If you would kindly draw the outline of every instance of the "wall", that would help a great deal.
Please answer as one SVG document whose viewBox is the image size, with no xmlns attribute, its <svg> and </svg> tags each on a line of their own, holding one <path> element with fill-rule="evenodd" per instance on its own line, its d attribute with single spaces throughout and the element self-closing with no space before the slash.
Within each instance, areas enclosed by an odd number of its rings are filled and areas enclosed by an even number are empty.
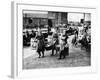
<svg viewBox="0 0 100 80">
<path fill-rule="evenodd" d="M 95 46 L 96 51 L 95 54 L 96 52 L 98 57 L 97 61 L 98 59 L 97 64 L 98 66 L 97 73 L 93 73 L 89 74 L 88 73 L 84 74 L 80 74 L 64 75 L 51 77 L 47 76 L 42 78 L 37 77 L 39 78 L 33 79 L 35 78 L 29 79 L 24 79 L 27 80 L 37 80 L 35 79 L 41 80 L 100 80 L 100 76 L 99 78 L 100 72 L 100 68 L 99 70 L 100 64 L 100 57 L 99 59 L 100 55 L 100 51 L 99 48 L 100 40 L 99 42 L 100 36 L 99 37 L 100 31 L 100 21 L 99 23 L 100 19 L 100 2 L 99 2 L 100 0 L 27 0 L 28 1 L 30 2 L 30 1 L 35 4 L 35 3 L 40 4 L 46 4 L 61 5 L 65 6 L 69 5 L 78 6 L 84 6 L 88 7 L 90 6 L 97 7 L 97 15 L 98 13 L 97 18 L 97 26 L 95 26 L 93 32 L 95 29 L 95 35 L 93 35 L 95 38 L 95 44 L 98 46 Z M 10 70 L 11 60 L 10 62 L 11 58 L 11 0 L 1 0 L 0 3 L 0 80 L 13 80 L 10 77 L 10 72 L 11 68 Z M 26 0 L 24 0 L 25 2 Z"/>
</svg>

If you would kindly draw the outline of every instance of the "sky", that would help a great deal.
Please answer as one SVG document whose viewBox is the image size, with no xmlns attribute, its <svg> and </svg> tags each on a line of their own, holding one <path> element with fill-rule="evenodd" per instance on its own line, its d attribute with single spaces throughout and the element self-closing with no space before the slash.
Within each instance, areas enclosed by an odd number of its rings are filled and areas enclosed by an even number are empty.
<svg viewBox="0 0 100 80">
<path fill-rule="evenodd" d="M 68 21 L 72 21 L 79 22 L 81 21 L 79 20 L 84 18 L 84 15 L 81 13 L 68 13 Z"/>
<path fill-rule="evenodd" d="M 84 19 L 85 16 L 85 21 L 87 21 L 91 20 L 91 14 L 89 13 L 85 13 L 85 15 L 82 13 L 68 13 L 68 21 L 80 22 L 80 19 Z"/>
</svg>

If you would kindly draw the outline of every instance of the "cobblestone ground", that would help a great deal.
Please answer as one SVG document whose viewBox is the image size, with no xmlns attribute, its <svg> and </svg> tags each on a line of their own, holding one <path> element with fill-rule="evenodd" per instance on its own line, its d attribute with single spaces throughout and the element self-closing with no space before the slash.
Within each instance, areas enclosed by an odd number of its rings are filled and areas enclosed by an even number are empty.
<svg viewBox="0 0 100 80">
<path fill-rule="evenodd" d="M 35 50 L 31 50 L 33 49 L 29 47 L 30 48 L 24 48 L 23 51 L 24 56 L 23 59 L 23 69 L 33 69 L 46 68 L 50 68 L 65 67 L 75 67 L 86 66 L 90 66 L 91 60 L 90 55 L 91 54 L 87 52 L 83 49 L 82 51 L 81 49 L 78 45 L 78 47 L 73 47 L 71 43 L 72 37 L 74 36 L 70 36 L 68 40 L 69 44 L 69 56 L 65 58 L 67 59 L 58 60 L 58 55 L 52 56 L 50 56 L 51 52 L 52 51 L 46 51 L 45 53 L 45 57 L 43 58 L 38 58 L 38 55 Z"/>
</svg>

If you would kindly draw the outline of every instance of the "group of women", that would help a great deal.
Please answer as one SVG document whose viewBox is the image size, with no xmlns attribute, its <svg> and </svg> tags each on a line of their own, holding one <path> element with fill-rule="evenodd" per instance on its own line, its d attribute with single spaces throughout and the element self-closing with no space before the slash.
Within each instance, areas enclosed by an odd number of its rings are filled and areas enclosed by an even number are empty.
<svg viewBox="0 0 100 80">
<path fill-rule="evenodd" d="M 33 30 L 31 33 L 31 34 L 30 36 L 28 32 L 27 31 L 23 37 L 23 41 L 24 45 L 28 42 L 30 43 L 30 38 L 35 38 L 37 41 L 37 52 L 39 56 L 40 59 L 42 56 L 42 59 L 45 55 L 45 51 L 51 50 L 52 52 L 51 51 L 51 56 L 52 56 L 56 55 L 54 53 L 55 50 L 57 55 L 58 53 L 59 57 L 58 59 L 62 59 L 67 58 L 65 57 L 69 55 L 69 47 L 67 39 L 68 41 L 68 31 L 64 30 L 66 31 L 63 31 L 63 33 L 61 37 L 59 37 L 58 30 L 58 28 L 56 29 L 55 30 L 51 35 L 52 35 L 52 38 L 50 42 L 48 42 L 48 38 L 49 34 L 47 32 L 47 36 L 43 34 L 42 33 L 40 29 L 36 34 Z M 79 31 L 78 30 L 74 30 L 74 38 L 72 40 L 72 44 L 76 46 L 78 44 L 76 43 L 81 43 L 82 47 L 86 47 L 85 48 L 90 50 L 90 45 L 91 47 L 90 42 L 91 44 L 90 39 L 91 41 L 90 36 L 87 38 L 87 34 L 88 30 L 86 27 L 84 30 L 84 34 L 81 39 L 79 39 L 80 35 L 79 37 Z"/>
<path fill-rule="evenodd" d="M 36 37 L 38 41 L 38 45 L 37 50 L 39 57 L 40 59 L 40 57 L 44 57 L 44 55 L 45 51 L 52 50 L 51 55 L 52 56 L 56 55 L 54 53 L 55 50 L 57 55 L 58 53 L 59 57 L 58 59 L 63 59 L 67 56 L 69 55 L 69 49 L 67 39 L 68 39 L 68 35 L 65 33 L 63 34 L 61 38 L 60 39 L 57 31 L 53 32 L 51 41 L 46 44 L 45 43 L 45 39 L 42 33 L 40 32 L 42 31 L 39 31 L 37 37 Z M 49 43 L 49 47 L 48 45 Z M 47 39 L 47 41 L 48 41 L 48 40 Z"/>
</svg>

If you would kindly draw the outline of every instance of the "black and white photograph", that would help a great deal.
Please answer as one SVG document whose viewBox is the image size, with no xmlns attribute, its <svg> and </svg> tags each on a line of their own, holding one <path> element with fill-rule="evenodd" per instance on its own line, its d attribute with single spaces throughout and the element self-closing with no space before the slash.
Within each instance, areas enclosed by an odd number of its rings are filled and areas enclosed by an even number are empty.
<svg viewBox="0 0 100 80">
<path fill-rule="evenodd" d="M 67 12 L 55 11 L 37 10 L 31 10 L 24 9 L 22 12 L 22 22 L 23 26 L 22 28 L 22 32 L 23 40 L 22 38 L 23 43 L 22 54 L 22 68 L 25 70 L 34 69 L 38 69 L 61 68 L 65 68 L 72 67 L 70 68 L 77 67 L 82 67 L 91 66 L 91 13 L 75 12 Z"/>
</svg>

